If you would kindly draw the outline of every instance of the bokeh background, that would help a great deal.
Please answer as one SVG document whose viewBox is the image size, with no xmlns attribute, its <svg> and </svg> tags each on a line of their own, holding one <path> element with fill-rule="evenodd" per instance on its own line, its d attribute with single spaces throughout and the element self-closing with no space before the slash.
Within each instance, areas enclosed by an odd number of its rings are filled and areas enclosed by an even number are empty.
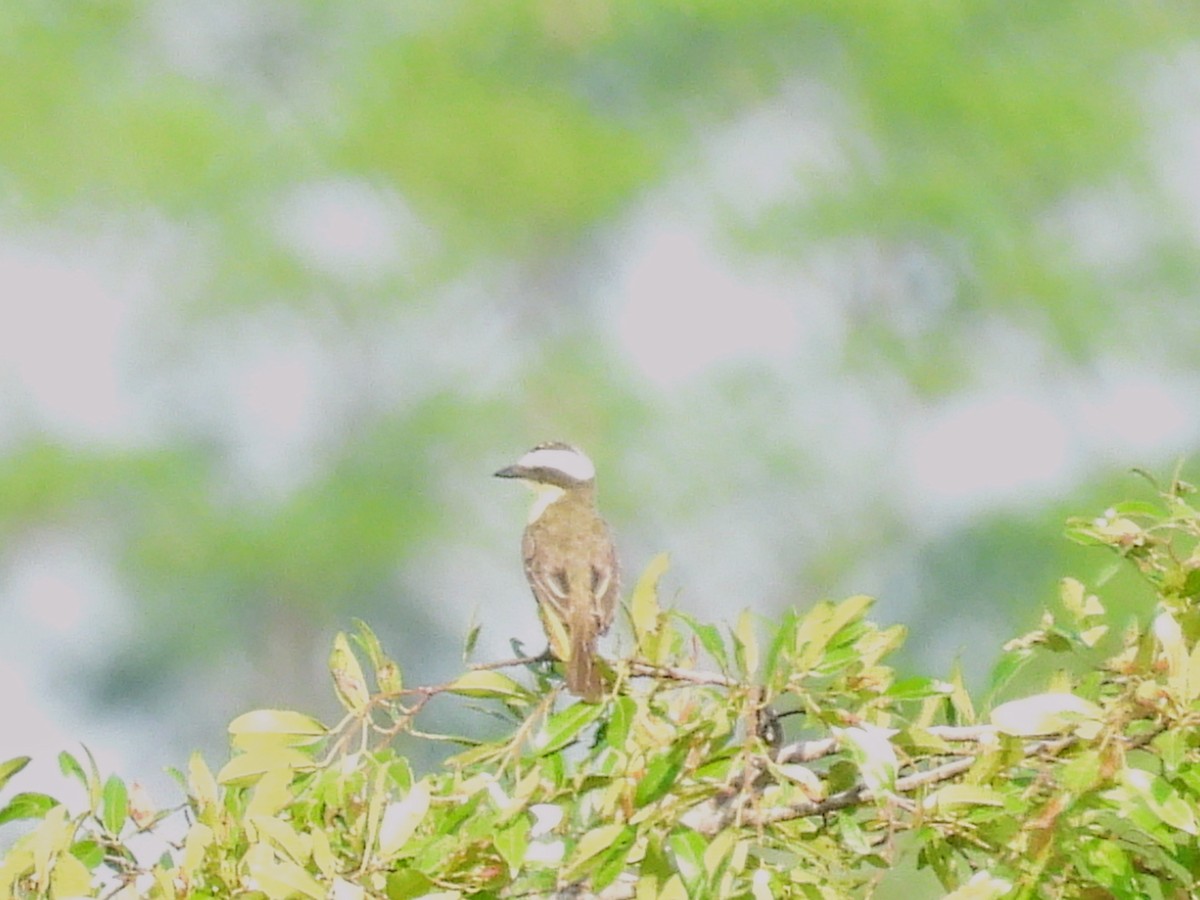
<svg viewBox="0 0 1200 900">
<path fill-rule="evenodd" d="M 0 11 L 0 758 L 33 753 L 32 778 L 55 779 L 54 753 L 86 743 L 106 767 L 153 786 L 198 747 L 219 765 L 227 719 L 249 707 L 282 705 L 334 717 L 324 664 L 333 633 L 357 616 L 372 624 L 414 682 L 457 673 L 471 622 L 482 625 L 476 659 L 510 655 L 509 639 L 543 646 L 517 553 L 527 496 L 489 474 L 541 439 L 572 439 L 592 453 L 630 582 L 655 552 L 671 552 L 670 598 L 703 620 L 728 620 L 745 606 L 773 619 L 787 606 L 860 592 L 879 596 L 878 618 L 911 626 L 905 665 L 936 675 L 958 660 L 979 684 L 1003 639 L 1034 623 L 1065 573 L 1100 581 L 1110 561 L 1061 537 L 1063 521 L 1151 491 L 1133 466 L 1165 480 L 1200 441 L 1200 7 L 1188 2 L 729 0 L 355 0 L 6 0 Z M 1120 575 L 1105 584 L 1105 600 L 1134 614 L 1144 595 Z"/>
</svg>

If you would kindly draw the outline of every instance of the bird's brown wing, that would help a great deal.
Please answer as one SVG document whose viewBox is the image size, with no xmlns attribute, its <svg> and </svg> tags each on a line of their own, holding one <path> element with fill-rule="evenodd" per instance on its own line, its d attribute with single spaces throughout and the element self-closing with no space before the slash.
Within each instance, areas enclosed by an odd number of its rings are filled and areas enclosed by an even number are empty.
<svg viewBox="0 0 1200 900">
<path fill-rule="evenodd" d="M 539 614 L 550 645 L 550 650 L 557 658 L 565 661 L 570 658 L 571 645 L 569 633 L 570 611 L 570 587 L 565 568 L 537 553 L 536 536 L 527 529 L 522 544 L 525 573 L 536 600 Z"/>
<path fill-rule="evenodd" d="M 603 634 L 607 632 L 614 618 L 620 591 L 620 571 L 615 547 L 611 533 L 602 521 L 599 526 L 604 530 L 604 540 L 601 545 L 603 550 L 591 564 L 592 580 L 593 612 L 595 619 L 597 634 Z"/>
</svg>

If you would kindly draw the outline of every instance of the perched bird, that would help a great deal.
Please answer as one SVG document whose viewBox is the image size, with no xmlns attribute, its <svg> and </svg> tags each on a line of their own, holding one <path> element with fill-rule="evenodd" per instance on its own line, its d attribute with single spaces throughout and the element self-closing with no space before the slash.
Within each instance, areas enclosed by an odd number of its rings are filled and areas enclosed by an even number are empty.
<svg viewBox="0 0 1200 900">
<path fill-rule="evenodd" d="M 615 612 L 619 588 L 618 564 L 610 529 L 597 510 L 594 464 L 581 450 L 563 442 L 548 442 L 534 447 L 515 463 L 494 473 L 498 477 L 521 479 L 536 494 L 521 544 L 525 569 L 553 655 L 565 663 L 568 690 L 590 702 L 598 702 L 604 687 L 594 661 L 597 640 L 611 625 Z"/>
</svg>

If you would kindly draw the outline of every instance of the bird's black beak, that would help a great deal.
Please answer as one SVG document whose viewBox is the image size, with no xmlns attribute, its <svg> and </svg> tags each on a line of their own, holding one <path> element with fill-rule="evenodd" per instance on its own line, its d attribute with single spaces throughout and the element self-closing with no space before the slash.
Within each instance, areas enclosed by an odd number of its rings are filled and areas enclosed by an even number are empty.
<svg viewBox="0 0 1200 900">
<path fill-rule="evenodd" d="M 511 465 L 494 472 L 494 477 L 511 478 L 521 477 L 523 473 L 519 466 Z"/>
</svg>

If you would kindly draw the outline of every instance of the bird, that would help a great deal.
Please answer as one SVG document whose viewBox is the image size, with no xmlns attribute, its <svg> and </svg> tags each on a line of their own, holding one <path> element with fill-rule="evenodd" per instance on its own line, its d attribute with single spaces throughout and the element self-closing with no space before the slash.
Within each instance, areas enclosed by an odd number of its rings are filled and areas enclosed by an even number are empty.
<svg viewBox="0 0 1200 900">
<path fill-rule="evenodd" d="M 496 477 L 518 479 L 531 488 L 535 495 L 522 540 L 524 567 L 549 644 L 550 653 L 565 664 L 567 690 L 591 703 L 599 702 L 605 689 L 595 661 L 597 640 L 609 629 L 615 614 L 620 587 L 619 566 L 611 530 L 599 512 L 596 500 L 595 465 L 583 451 L 567 442 L 554 441 L 537 444 L 515 462 L 494 473 Z"/>
</svg>

